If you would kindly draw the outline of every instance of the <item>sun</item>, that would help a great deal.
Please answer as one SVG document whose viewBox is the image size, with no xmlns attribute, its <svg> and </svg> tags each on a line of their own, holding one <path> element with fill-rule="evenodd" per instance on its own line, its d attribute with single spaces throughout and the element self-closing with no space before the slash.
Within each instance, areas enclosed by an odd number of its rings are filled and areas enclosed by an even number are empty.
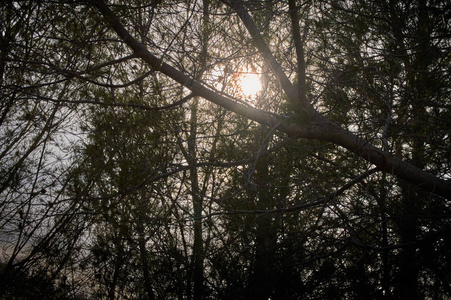
<svg viewBox="0 0 451 300">
<path fill-rule="evenodd" d="M 262 89 L 262 86 L 260 78 L 256 73 L 245 72 L 240 75 L 238 80 L 238 84 L 242 92 L 245 97 L 249 97 L 256 96 L 258 92 Z"/>
</svg>

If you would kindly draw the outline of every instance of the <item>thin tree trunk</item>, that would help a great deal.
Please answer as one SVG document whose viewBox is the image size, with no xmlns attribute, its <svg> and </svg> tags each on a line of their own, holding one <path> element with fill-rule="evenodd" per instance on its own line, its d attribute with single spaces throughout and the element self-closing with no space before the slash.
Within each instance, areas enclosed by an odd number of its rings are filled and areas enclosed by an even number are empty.
<svg viewBox="0 0 451 300">
<path fill-rule="evenodd" d="M 382 246 L 383 250 L 381 254 L 382 256 L 382 276 L 381 283 L 384 296 L 387 300 L 391 298 L 391 290 L 390 285 L 391 277 L 390 272 L 389 255 L 390 251 L 387 249 L 388 243 L 387 213 L 386 212 L 386 201 L 387 193 L 386 182 L 387 184 L 385 173 L 383 177 L 378 198 L 378 203 L 380 211 L 380 215 L 382 242 Z"/>
<path fill-rule="evenodd" d="M 191 194 L 193 205 L 193 212 L 194 224 L 193 228 L 194 232 L 194 238 L 192 262 L 193 268 L 193 276 L 192 274 L 194 292 L 193 293 L 193 299 L 198 300 L 202 299 L 204 294 L 204 277 L 203 270 L 204 261 L 202 217 L 203 204 L 199 189 L 198 174 L 196 166 L 196 156 L 197 120 L 197 113 L 198 103 L 197 98 L 191 106 L 190 133 L 188 140 L 188 162 L 191 167 L 190 170 Z"/>
<path fill-rule="evenodd" d="M 255 255 L 248 290 L 248 299 L 261 299 L 268 300 L 272 295 L 275 288 L 275 282 L 277 278 L 277 271 L 275 267 L 277 243 L 277 215 L 269 214 L 263 214 L 257 216 L 255 220 Z M 269 161 L 265 158 L 260 158 L 255 167 L 254 179 L 256 192 L 254 196 L 256 209 L 261 210 L 274 209 L 275 204 L 274 191 L 271 187 L 271 179 L 269 173 Z M 263 142 L 260 150 L 266 150 L 269 140 Z M 261 132 L 266 132 L 263 126 Z"/>
<path fill-rule="evenodd" d="M 142 225 L 144 221 L 141 216 L 139 216 L 138 221 L 137 231 L 138 233 L 138 244 L 139 248 L 143 274 L 144 279 L 145 287 L 144 286 L 148 299 L 151 300 L 156 300 L 155 295 L 152 286 L 150 275 L 148 259 L 148 254 L 146 246 L 146 241 L 143 228 L 143 225 Z"/>
</svg>

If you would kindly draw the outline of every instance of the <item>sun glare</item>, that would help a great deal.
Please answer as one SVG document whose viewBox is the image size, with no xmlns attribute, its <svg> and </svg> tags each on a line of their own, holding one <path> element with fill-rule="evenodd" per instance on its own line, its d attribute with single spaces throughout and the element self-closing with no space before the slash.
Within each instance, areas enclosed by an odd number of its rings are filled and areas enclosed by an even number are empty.
<svg viewBox="0 0 451 300">
<path fill-rule="evenodd" d="M 253 73 L 242 73 L 244 74 L 240 75 L 239 81 L 239 85 L 242 92 L 245 97 L 249 97 L 256 96 L 256 95 L 262 88 L 261 82 L 259 77 L 257 74 Z"/>
</svg>

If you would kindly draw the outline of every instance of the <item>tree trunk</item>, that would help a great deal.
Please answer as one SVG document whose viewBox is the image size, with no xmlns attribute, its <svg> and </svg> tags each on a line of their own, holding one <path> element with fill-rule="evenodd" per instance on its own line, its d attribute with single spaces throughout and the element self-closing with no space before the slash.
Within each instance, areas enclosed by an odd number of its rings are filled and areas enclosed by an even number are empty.
<svg viewBox="0 0 451 300">
<path fill-rule="evenodd" d="M 148 300 L 152 300 L 156 299 L 155 296 L 152 286 L 149 269 L 148 256 L 148 254 L 146 246 L 146 241 L 143 228 L 143 225 L 142 225 L 144 221 L 141 215 L 138 219 L 137 232 L 138 230 L 138 244 L 139 248 L 143 274 L 144 279 L 145 287 L 144 286 L 147 296 Z"/>
<path fill-rule="evenodd" d="M 276 277 L 276 272 L 274 264 L 276 259 L 276 250 L 277 232 L 271 215 L 266 215 L 257 217 L 256 224 L 255 255 L 254 263 L 251 277 L 248 291 L 249 295 L 248 299 L 262 299 L 266 300 L 270 298 L 274 289 Z"/>
<path fill-rule="evenodd" d="M 193 213 L 194 223 L 193 227 L 194 235 L 193 254 L 192 258 L 193 272 L 193 299 L 198 300 L 203 299 L 204 291 L 204 260 L 203 237 L 202 214 L 203 207 L 202 198 L 200 194 L 197 169 L 195 165 L 197 160 L 196 157 L 197 117 L 197 110 L 198 102 L 196 98 L 191 107 L 190 132 L 188 139 L 188 162 L 191 167 L 190 170 L 191 194 L 193 205 Z"/>
<path fill-rule="evenodd" d="M 275 282 L 277 278 L 277 271 L 275 267 L 277 242 L 277 215 L 269 214 L 263 214 L 257 216 L 255 220 L 255 255 L 248 290 L 248 299 L 269 299 L 274 292 Z M 272 182 L 269 173 L 269 163 L 267 159 L 261 158 L 257 163 L 255 167 L 255 171 L 254 175 L 256 192 L 255 203 L 256 209 L 260 210 L 273 209 L 275 202 L 273 189 L 270 187 Z"/>
</svg>

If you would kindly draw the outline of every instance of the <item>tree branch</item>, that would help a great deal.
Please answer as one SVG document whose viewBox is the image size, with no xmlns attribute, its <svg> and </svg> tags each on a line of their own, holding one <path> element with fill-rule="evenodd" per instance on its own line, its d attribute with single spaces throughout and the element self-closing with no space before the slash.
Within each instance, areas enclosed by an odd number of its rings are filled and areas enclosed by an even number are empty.
<svg viewBox="0 0 451 300">
<path fill-rule="evenodd" d="M 306 90 L 306 69 L 304 53 L 303 41 L 300 33 L 299 18 L 297 10 L 296 1 L 294 0 L 289 0 L 289 12 L 292 24 L 292 34 L 296 50 L 297 61 L 298 87 L 298 92 L 300 99 L 301 103 L 305 106 L 309 105 L 308 102 Z"/>
<path fill-rule="evenodd" d="M 302 118 L 310 120 L 314 118 L 315 112 L 312 107 L 307 101 L 306 96 L 302 97 L 298 92 L 286 75 L 281 66 L 276 60 L 272 54 L 271 51 L 261 35 L 260 32 L 252 18 L 242 4 L 240 0 L 232 0 L 229 5 L 235 10 L 250 34 L 256 46 L 263 58 L 278 80 L 282 87 L 290 102 L 294 104 L 298 111 L 297 112 L 302 114 Z"/>
<path fill-rule="evenodd" d="M 228 110 L 254 121 L 272 127 L 278 124 L 278 130 L 293 138 L 302 138 L 322 140 L 335 143 L 353 152 L 362 158 L 375 165 L 381 170 L 394 175 L 426 190 L 451 200 L 451 181 L 441 179 L 417 167 L 375 147 L 363 139 L 342 128 L 337 124 L 332 122 L 313 110 L 314 117 L 310 122 L 309 126 L 284 122 L 276 117 L 261 110 L 238 103 L 206 87 L 196 80 L 166 63 L 148 51 L 146 47 L 131 36 L 116 16 L 102 0 L 92 0 L 92 4 L 99 10 L 111 27 L 133 51 L 154 69 L 163 73 L 192 91 L 196 95 L 198 95 L 211 102 L 221 106 Z M 297 92 L 269 51 L 269 49 L 263 40 L 251 18 L 240 4 L 236 4 L 239 8 L 239 13 L 245 25 L 261 47 L 265 57 L 271 64 L 284 86 L 285 92 L 296 98 Z"/>
</svg>

